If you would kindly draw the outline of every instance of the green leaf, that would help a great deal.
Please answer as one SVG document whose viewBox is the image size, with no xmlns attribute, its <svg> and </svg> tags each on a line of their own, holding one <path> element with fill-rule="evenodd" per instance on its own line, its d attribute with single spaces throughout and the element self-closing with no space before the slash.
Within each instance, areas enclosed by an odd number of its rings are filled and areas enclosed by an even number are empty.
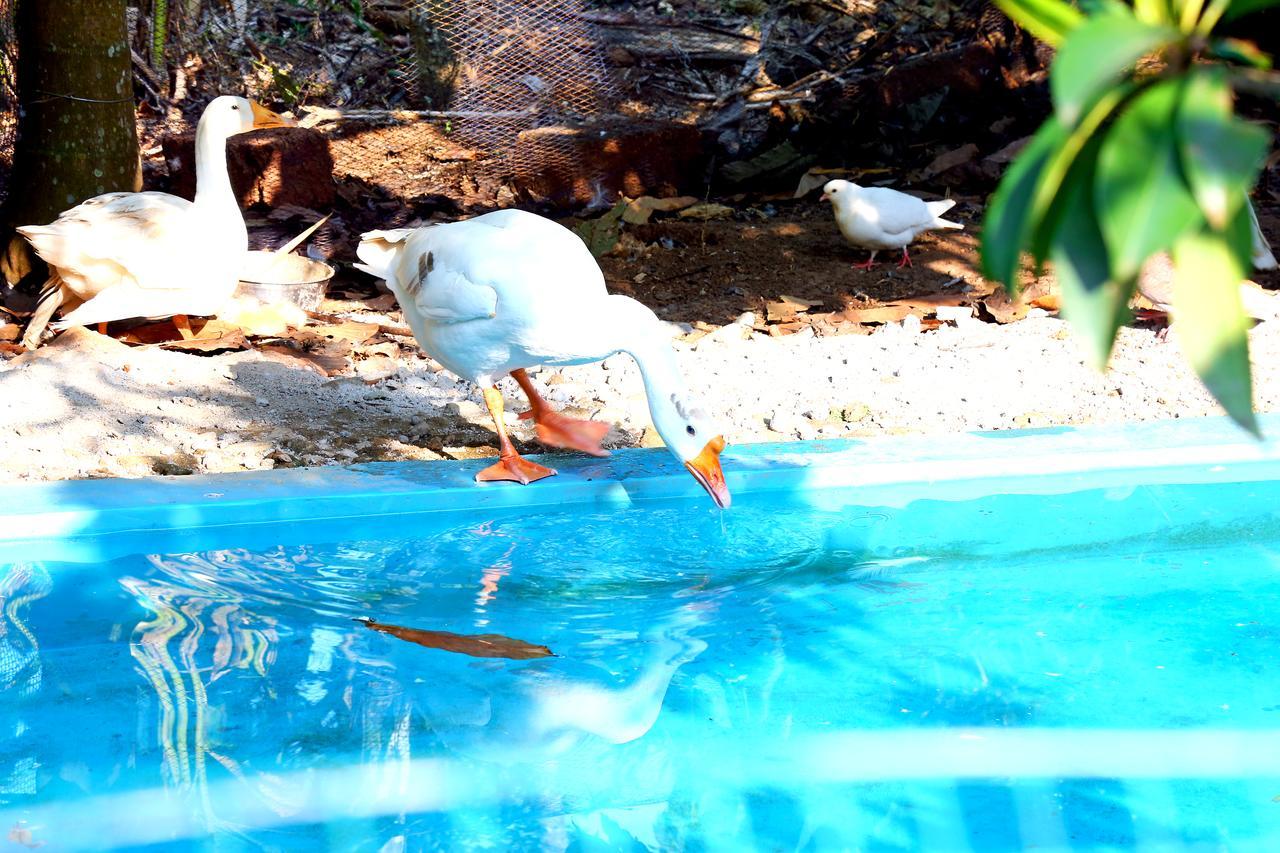
<svg viewBox="0 0 1280 853">
<path fill-rule="evenodd" d="M 1138 89 L 1137 83 L 1128 82 L 1107 91 L 1090 110 L 1078 126 L 1069 132 L 1051 115 L 1006 174 L 989 205 L 983 241 L 983 269 L 988 278 L 1002 282 L 1011 294 L 1017 291 L 1016 275 L 1022 250 L 1029 250 L 1038 267 L 1048 258 L 1050 244 L 1062 218 L 1060 189 L 1075 167 L 1082 151 L 1097 144 L 1099 129 L 1116 108 Z"/>
<path fill-rule="evenodd" d="M 1135 278 L 1120 281 L 1112 277 L 1107 248 L 1093 212 L 1094 200 L 1095 166 L 1091 156 L 1062 188 L 1063 217 L 1050 252 L 1062 298 L 1062 312 L 1082 339 L 1093 364 L 1100 369 L 1105 367 L 1111 351 L 1117 329 L 1129 319 L 1128 306 Z"/>
<path fill-rule="evenodd" d="M 1232 0 L 1229 5 L 1223 17 L 1223 21 L 1230 21 L 1248 14 L 1267 8 L 1280 5 L 1280 0 Z"/>
<path fill-rule="evenodd" d="M 1064 128 L 1051 115 L 1007 170 L 989 203 L 983 226 L 981 257 L 983 274 L 990 280 L 1003 283 L 1011 293 L 1016 291 L 1021 254 L 1038 222 L 1031 219 L 1032 202 L 1047 161 L 1057 152 L 1066 137 Z"/>
<path fill-rule="evenodd" d="M 1252 185 L 1270 146 L 1270 136 L 1268 132 L 1235 116 L 1226 71 L 1219 67 L 1205 67 L 1191 72 L 1184 86 L 1182 101 L 1177 114 L 1177 131 L 1183 171 L 1200 210 L 1213 229 L 1223 230 L 1239 209 Z"/>
<path fill-rule="evenodd" d="M 1179 29 L 1188 33 L 1193 31 L 1204 7 L 1205 0 L 1173 0 L 1174 6 L 1178 13 L 1177 17 Z"/>
<path fill-rule="evenodd" d="M 1224 38 L 1212 42 L 1209 46 L 1209 52 L 1212 56 L 1263 70 L 1269 70 L 1272 66 L 1271 57 L 1251 42 L 1234 38 Z"/>
<path fill-rule="evenodd" d="M 584 221 L 573 229 L 586 245 L 594 257 L 598 258 L 608 253 L 619 243 L 622 230 L 621 218 L 627 207 L 627 202 L 623 200 L 598 218 Z"/>
<path fill-rule="evenodd" d="M 1139 90 L 1139 84 L 1131 81 L 1126 82 L 1106 90 L 1076 127 L 1070 132 L 1046 165 L 1033 200 L 1030 217 L 1035 226 L 1030 235 L 1029 249 L 1038 266 L 1048 258 L 1049 246 L 1062 218 L 1061 188 L 1079 166 L 1082 156 L 1087 149 L 1094 149 L 1086 160 L 1091 165 L 1096 157 L 1097 144 L 1103 138 L 1102 127 L 1119 106 Z"/>
<path fill-rule="evenodd" d="M 1163 0 L 1133 0 L 1133 13 L 1139 20 L 1149 24 L 1162 24 L 1170 21 L 1170 6 Z"/>
<path fill-rule="evenodd" d="M 1091 18 L 1071 32 L 1061 46 L 1052 66 L 1050 85 L 1056 113 L 1065 126 L 1074 125 L 1083 113 L 1109 85 L 1116 80 L 1141 57 L 1179 38 L 1178 32 L 1171 27 L 1146 23 L 1126 13 L 1110 12 Z"/>
<path fill-rule="evenodd" d="M 1154 253 L 1168 249 L 1183 234 L 1204 220 L 1185 182 L 1180 165 L 1174 123 L 1183 88 L 1181 82 L 1175 79 L 1158 82 L 1136 96 L 1107 132 L 1099 152 L 1094 199 L 1096 214 L 1107 246 L 1113 276 L 1120 281 L 1135 277 L 1145 260 Z"/>
<path fill-rule="evenodd" d="M 1172 311 L 1176 336 L 1185 355 L 1205 385 L 1234 421 L 1260 438 L 1261 434 L 1252 407 L 1252 389 L 1247 332 L 1250 324 L 1242 305 L 1240 287 L 1248 269 L 1251 225 L 1247 211 L 1239 209 L 1224 233 L 1206 227 L 1184 233 L 1173 247 L 1175 267 Z"/>
<path fill-rule="evenodd" d="M 1052 46 L 1057 47 L 1067 35 L 1084 21 L 1084 16 L 1073 6 L 1062 0 L 995 0 L 997 6 L 1014 21 L 1041 40 Z"/>
</svg>

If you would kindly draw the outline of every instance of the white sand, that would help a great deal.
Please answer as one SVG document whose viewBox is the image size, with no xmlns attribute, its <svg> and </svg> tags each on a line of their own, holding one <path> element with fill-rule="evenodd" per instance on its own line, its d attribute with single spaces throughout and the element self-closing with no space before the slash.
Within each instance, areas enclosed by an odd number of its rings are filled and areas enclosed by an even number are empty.
<svg viewBox="0 0 1280 853">
<path fill-rule="evenodd" d="M 283 365 L 252 351 L 206 357 L 126 345 L 85 330 L 73 330 L 35 353 L 0 362 L 0 481 L 15 481 L 222 471 L 377 460 L 458 458 L 495 452 L 493 432 L 478 392 L 414 351 L 391 377 L 371 384 L 356 376 L 328 379 L 310 370 Z M 1002 327 L 976 321 L 923 333 L 898 325 L 864 336 L 770 338 L 756 333 L 742 341 L 739 326 L 726 327 L 695 343 L 673 341 L 690 384 L 709 411 L 720 413 L 730 443 L 1147 420 L 1221 413 L 1180 356 L 1175 333 L 1164 343 L 1148 329 L 1124 329 L 1106 375 L 1089 367 L 1064 321 L 1042 315 Z M 640 445 L 649 422 L 639 373 L 627 356 L 615 356 L 604 364 L 534 372 L 549 398 L 571 411 L 616 423 L 607 446 Z M 1280 409 L 1280 323 L 1269 322 L 1252 331 L 1256 407 L 1262 412 Z M 517 439 L 532 440 L 532 427 L 514 416 L 526 407 L 512 380 L 504 381 L 510 425 Z"/>
</svg>

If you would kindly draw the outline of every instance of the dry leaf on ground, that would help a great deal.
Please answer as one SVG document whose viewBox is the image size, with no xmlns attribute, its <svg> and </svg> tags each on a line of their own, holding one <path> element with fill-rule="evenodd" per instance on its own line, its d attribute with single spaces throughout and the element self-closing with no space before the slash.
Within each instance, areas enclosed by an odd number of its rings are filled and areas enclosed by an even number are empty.
<svg viewBox="0 0 1280 853">
<path fill-rule="evenodd" d="M 308 351 L 298 351 L 286 346 L 278 345 L 264 345 L 256 349 L 269 359 L 291 366 L 310 369 L 325 377 L 333 377 L 346 371 L 350 364 L 346 356 Z"/>
<path fill-rule="evenodd" d="M 682 196 L 670 198 L 656 198 L 649 196 L 642 196 L 633 200 L 628 201 L 622 216 L 623 221 L 632 224 L 646 224 L 654 212 L 670 212 L 684 209 L 696 204 L 699 199 L 691 196 Z"/>
<path fill-rule="evenodd" d="M 369 299 L 363 300 L 362 304 L 367 310 L 381 312 L 385 312 L 395 309 L 397 305 L 397 300 L 393 294 L 388 293 Z"/>
<path fill-rule="evenodd" d="M 847 309 L 843 312 L 846 319 L 850 322 L 864 324 L 881 324 L 897 322 L 916 312 L 911 306 L 900 304 L 891 304 L 883 306 L 862 309 L 852 308 Z"/>
<path fill-rule="evenodd" d="M 947 151 L 939 155 L 927 166 L 921 171 L 921 179 L 927 179 L 959 166 L 973 161 L 979 153 L 978 147 L 972 143 L 968 143 L 960 147 Z"/>
<path fill-rule="evenodd" d="M 195 353 L 204 353 L 209 354 L 229 350 L 240 350 L 249 348 L 249 343 L 243 331 L 240 327 L 214 319 L 210 320 L 200 327 L 194 338 L 187 340 L 176 340 L 159 343 L 159 348 Z M 193 322 L 193 332 L 196 327 Z"/>
<path fill-rule="evenodd" d="M 427 647 L 479 657 L 523 660 L 554 656 L 553 652 L 546 646 L 531 644 L 521 640 L 497 634 L 464 635 L 449 632 L 424 630 L 380 623 L 371 618 L 356 619 L 367 628 Z"/>
<path fill-rule="evenodd" d="M 330 338 L 350 341 L 354 343 L 362 343 L 378 333 L 380 326 L 376 323 L 364 323 L 352 321 L 347 321 L 339 324 L 312 327 L 308 330 L 314 334 Z"/>
<path fill-rule="evenodd" d="M 734 212 L 733 208 L 719 203 L 709 202 L 694 205 L 683 210 L 677 214 L 680 219 L 694 220 L 701 221 L 731 218 Z"/>
</svg>

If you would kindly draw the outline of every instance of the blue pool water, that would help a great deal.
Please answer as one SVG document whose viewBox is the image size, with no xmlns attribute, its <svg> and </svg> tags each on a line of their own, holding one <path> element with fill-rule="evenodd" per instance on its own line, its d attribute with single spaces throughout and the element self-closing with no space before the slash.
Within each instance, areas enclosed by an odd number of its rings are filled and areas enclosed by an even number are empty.
<svg viewBox="0 0 1280 853">
<path fill-rule="evenodd" d="M 32 557 L 0 566 L 0 828 L 12 849 L 197 846 L 213 849 L 777 850 L 1280 849 L 1280 480 L 1226 471 L 1206 482 L 1100 485 L 1085 478 L 1052 494 L 954 494 L 943 486 L 913 500 L 876 503 L 879 492 L 741 493 L 725 514 L 700 497 L 623 505 L 409 514 L 343 522 L 243 525 L 143 534 L 30 550 Z M 476 657 L 416 644 L 363 627 L 357 617 L 432 631 L 501 635 L 549 647 L 556 656 L 525 660 Z"/>
</svg>

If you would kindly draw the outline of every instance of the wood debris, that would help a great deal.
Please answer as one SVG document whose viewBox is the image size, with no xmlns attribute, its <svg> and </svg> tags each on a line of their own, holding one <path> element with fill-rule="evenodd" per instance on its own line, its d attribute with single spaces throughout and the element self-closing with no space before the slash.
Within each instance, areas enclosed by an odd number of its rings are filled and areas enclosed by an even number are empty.
<svg viewBox="0 0 1280 853">
<path fill-rule="evenodd" d="M 293 367 L 309 369 L 326 378 L 344 374 L 352 364 L 346 356 L 306 350 L 296 350 L 287 346 L 275 344 L 257 346 L 257 350 L 271 360 Z"/>
</svg>

